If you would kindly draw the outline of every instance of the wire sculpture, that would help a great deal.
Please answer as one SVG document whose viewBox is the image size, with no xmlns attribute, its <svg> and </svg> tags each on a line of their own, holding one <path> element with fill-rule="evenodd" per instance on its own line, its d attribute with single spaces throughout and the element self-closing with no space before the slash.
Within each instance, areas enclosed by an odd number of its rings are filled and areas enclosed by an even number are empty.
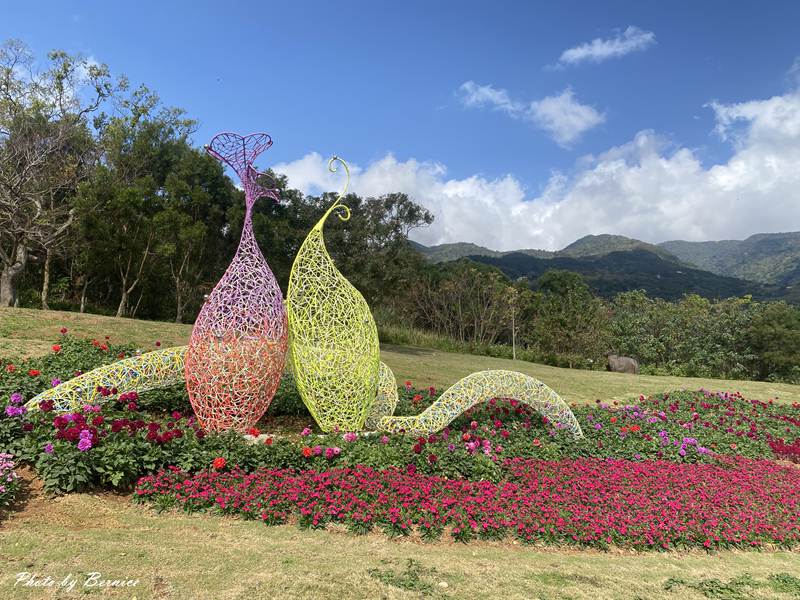
<svg viewBox="0 0 800 600">
<path fill-rule="evenodd" d="M 349 185 L 349 168 L 341 158 L 333 157 L 328 164 L 329 172 L 336 172 L 335 161 L 343 164 L 347 178 L 346 185 L 333 204 L 311 230 L 301 246 L 291 269 L 287 294 L 287 306 L 290 336 L 290 352 L 297 388 L 305 404 L 323 431 L 339 430 L 356 431 L 361 429 L 376 400 L 379 371 L 379 347 L 377 329 L 368 305 L 356 288 L 338 271 L 326 249 L 323 230 L 326 219 L 336 210 L 341 221 L 350 219 L 350 209 L 341 203 Z"/>
<path fill-rule="evenodd" d="M 368 430 L 377 430 L 382 417 L 393 415 L 398 401 L 398 391 L 396 379 L 391 369 L 384 363 L 380 361 L 379 365 L 378 388 L 375 402 L 370 411 L 365 421 L 364 428 Z"/>
<path fill-rule="evenodd" d="M 543 383 L 527 375 L 518 372 L 505 370 L 487 370 L 468 375 L 446 390 L 435 402 L 419 415 L 399 417 L 391 416 L 384 417 L 379 420 L 379 429 L 389 432 L 422 435 L 440 431 L 458 416 L 477 404 L 496 398 L 506 398 L 515 399 L 530 406 L 546 417 L 556 428 L 568 430 L 576 439 L 584 436 L 577 420 L 567 404 L 550 388 Z"/>
<path fill-rule="evenodd" d="M 164 387 L 184 382 L 184 358 L 187 346 L 182 346 L 153 351 L 113 362 L 73 378 L 45 391 L 31 399 L 27 404 L 28 409 L 36 409 L 41 401 L 52 400 L 56 411 L 67 411 L 78 410 L 88 404 L 96 404 L 123 393 L 131 391 L 141 392 Z"/>
<path fill-rule="evenodd" d="M 278 202 L 277 190 L 262 186 L 259 179 L 264 175 L 252 167 L 256 157 L 272 145 L 271 137 L 263 132 L 242 137 L 233 133 L 219 133 L 206 148 L 208 153 L 231 167 L 240 178 L 245 194 L 246 211 L 239 246 L 230 265 L 205 302 L 193 327 L 185 360 L 186 383 L 191 404 L 202 426 L 210 430 L 232 429 L 243 432 L 255 425 L 267 409 L 278 387 L 284 366 L 287 347 L 287 319 L 282 294 L 275 278 L 259 248 L 252 229 L 252 207 L 259 197 L 269 197 Z"/>
<path fill-rule="evenodd" d="M 438 431 L 475 405 L 495 398 L 513 398 L 536 409 L 557 428 L 569 431 L 575 439 L 583 437 L 579 423 L 565 402 L 546 384 L 519 372 L 503 370 L 480 371 L 462 378 L 418 416 L 393 416 L 398 401 L 397 384 L 391 369 L 381 362 L 377 329 L 366 300 L 335 266 L 326 248 L 323 229 L 327 218 L 336 210 L 341 221 L 350 219 L 350 208 L 340 203 L 349 187 L 350 171 L 345 161 L 335 156 L 329 161 L 328 170 L 336 173 L 335 162 L 343 164 L 347 178 L 344 189 L 305 238 L 292 266 L 285 309 L 281 292 L 255 240 L 252 229 L 252 206 L 257 198 L 265 196 L 278 200 L 276 190 L 259 185 L 261 174 L 251 166 L 256 157 L 273 143 L 265 133 L 243 137 L 226 132 L 213 138 L 207 152 L 230 165 L 240 177 L 245 191 L 246 211 L 239 248 L 231 264 L 206 301 L 193 328 L 189 346 L 162 350 L 108 364 L 42 393 L 27 403 L 34 409 L 42 399 L 55 399 L 57 410 L 69 410 L 107 398 L 102 389 L 115 388 L 118 393 L 133 390 L 142 391 L 178 383 L 184 375 L 191 402 L 200 423 L 207 429 L 244 431 L 255 424 L 266 411 L 279 384 L 287 351 L 287 329 L 291 339 L 289 351 L 298 393 L 323 431 L 357 431 L 365 428 L 420 436 Z"/>
</svg>

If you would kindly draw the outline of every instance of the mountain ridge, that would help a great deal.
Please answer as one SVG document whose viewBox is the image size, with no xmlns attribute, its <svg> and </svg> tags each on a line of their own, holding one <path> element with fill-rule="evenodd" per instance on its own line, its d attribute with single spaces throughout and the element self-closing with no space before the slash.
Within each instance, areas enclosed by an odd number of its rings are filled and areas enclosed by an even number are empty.
<svg viewBox="0 0 800 600">
<path fill-rule="evenodd" d="M 608 295 L 630 289 L 647 289 L 651 295 L 672 299 L 687 293 L 698 293 L 706 297 L 725 297 L 749 294 L 762 299 L 793 298 L 800 299 L 800 286 L 792 290 L 800 280 L 800 232 L 755 234 L 743 240 L 726 240 L 702 242 L 675 240 L 653 244 L 625 236 L 606 234 L 585 236 L 557 251 L 529 249 L 506 251 L 496 251 L 471 243 L 452 243 L 428 247 L 412 242 L 413 246 L 432 263 L 447 262 L 464 258 L 495 266 L 512 278 L 524 277 L 534 286 L 536 277 L 549 268 L 578 271 L 599 294 Z"/>
</svg>

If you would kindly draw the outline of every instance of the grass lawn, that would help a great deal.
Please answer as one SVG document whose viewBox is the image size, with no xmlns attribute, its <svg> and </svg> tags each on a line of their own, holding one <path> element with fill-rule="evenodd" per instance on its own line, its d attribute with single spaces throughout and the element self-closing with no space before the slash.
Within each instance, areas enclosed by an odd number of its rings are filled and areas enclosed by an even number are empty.
<svg viewBox="0 0 800 600">
<path fill-rule="evenodd" d="M 739 391 L 747 397 L 761 399 L 777 398 L 787 401 L 800 401 L 800 386 L 776 383 L 662 376 L 633 375 L 552 367 L 529 362 L 445 352 L 423 348 L 383 345 L 382 358 L 393 370 L 399 382 L 410 380 L 418 387 L 428 386 L 445 387 L 473 372 L 485 369 L 508 369 L 520 371 L 540 379 L 570 402 L 585 402 L 597 399 L 618 400 L 681 388 Z M 0 308 L 0 357 L 19 357 L 48 353 L 61 327 L 66 327 L 75 335 L 102 339 L 106 335 L 119 342 L 132 342 L 144 349 L 153 349 L 155 341 L 161 341 L 163 347 L 186 344 L 191 330 L 191 325 L 124 319 L 66 312 Z"/>
<path fill-rule="evenodd" d="M 474 542 L 464 545 L 443 540 L 429 545 L 414 538 L 392 540 L 379 533 L 357 537 L 340 530 L 302 531 L 293 526 L 267 527 L 260 523 L 205 515 L 161 514 L 132 504 L 128 497 L 109 494 L 75 494 L 55 499 L 42 497 L 35 480 L 29 480 L 27 500 L 0 527 L 0 598 L 70 598 L 82 595 L 127 598 L 233 599 L 238 598 L 470 598 L 668 598 L 800 598 L 800 584 L 784 575 L 800 576 L 800 553 L 778 552 L 663 553 L 601 552 L 521 546 L 512 540 L 497 543 Z M 553 368 L 529 363 L 404 347 L 384 346 L 383 359 L 394 369 L 399 381 L 410 379 L 417 385 L 444 386 L 473 371 L 488 368 L 513 368 L 540 378 L 569 400 L 618 399 L 681 387 L 738 390 L 750 397 L 800 400 L 799 386 L 766 383 L 625 375 Z M 146 349 L 159 339 L 163 347 L 186 343 L 190 326 L 37 310 L 0 309 L 0 356 L 22 356 L 47 352 L 62 325 L 77 335 L 132 341 Z M 16 575 L 24 570 L 59 581 L 71 574 L 80 582 L 72 592 L 55 587 L 39 588 L 14 587 Z M 124 589 L 79 589 L 86 573 L 95 571 L 108 579 L 140 579 L 137 587 Z"/>
<path fill-rule="evenodd" d="M 140 579 L 136 588 L 106 591 L 105 596 L 120 598 L 232 599 L 237 598 L 466 598 L 470 597 L 562 599 L 649 598 L 797 598 L 768 585 L 770 575 L 800 574 L 800 555 L 786 552 L 652 553 L 576 551 L 526 547 L 513 542 L 460 544 L 444 541 L 428 544 L 415 539 L 390 539 L 378 533 L 357 537 L 340 530 L 304 531 L 290 525 L 277 527 L 209 515 L 161 514 L 131 504 L 126 496 L 75 494 L 50 501 L 34 493 L 23 510 L 0 527 L 0 598 L 67 598 L 81 595 L 81 591 L 70 594 L 53 589 L 33 590 L 14 587 L 17 572 L 28 571 L 62 580 L 70 573 L 82 582 L 87 572 L 101 572 L 107 579 Z M 742 589 L 743 595 L 704 596 L 695 589 L 682 585 L 665 590 L 668 579 L 679 578 L 698 587 L 720 587 L 747 572 L 761 585 Z"/>
</svg>

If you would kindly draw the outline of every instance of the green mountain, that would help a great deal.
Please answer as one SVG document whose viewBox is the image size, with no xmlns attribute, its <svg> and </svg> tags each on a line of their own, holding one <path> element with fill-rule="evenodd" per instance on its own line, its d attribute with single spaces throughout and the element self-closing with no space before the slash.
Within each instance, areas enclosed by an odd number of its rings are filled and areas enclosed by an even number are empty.
<svg viewBox="0 0 800 600">
<path fill-rule="evenodd" d="M 717 274 L 784 286 L 790 286 L 800 282 L 800 232 L 760 234 L 751 236 L 744 240 L 729 240 L 705 242 L 670 241 L 659 244 L 661 248 L 671 253 L 686 262 Z"/>
<path fill-rule="evenodd" d="M 635 250 L 644 250 L 652 253 L 668 261 L 680 262 L 679 258 L 666 249 L 635 239 L 617 235 L 602 234 L 600 235 L 587 235 L 570 244 L 555 254 L 559 256 L 579 257 L 598 256 L 616 252 Z"/>
<path fill-rule="evenodd" d="M 670 241 L 656 245 L 619 235 L 587 235 L 558 251 L 528 250 L 500 252 L 470 243 L 455 243 L 428 247 L 412 242 L 413 246 L 433 264 L 466 258 L 498 267 L 511 278 L 526 277 L 533 286 L 537 277 L 549 269 L 564 269 L 581 273 L 598 294 L 605 296 L 632 289 L 645 289 L 653 296 L 676 300 L 686 293 L 695 293 L 712 299 L 749 294 L 761 299 L 783 299 L 800 303 L 800 261 L 800 232 L 795 233 L 757 234 L 743 240 L 728 240 L 713 242 Z"/>
<path fill-rule="evenodd" d="M 570 257 L 583 257 L 607 254 L 611 252 L 638 249 L 646 250 L 665 259 L 680 262 L 678 258 L 665 249 L 634 239 L 623 236 L 604 234 L 600 235 L 588 235 L 576 241 L 559 251 L 551 251 L 536 249 L 525 249 L 502 252 L 493 250 L 471 243 L 448 243 L 429 247 L 415 242 L 408 242 L 432 263 L 446 262 L 472 256 L 502 257 L 511 254 L 521 254 L 546 259 L 565 256 Z"/>
<path fill-rule="evenodd" d="M 533 288 L 537 279 L 547 270 L 558 269 L 580 273 L 596 294 L 609 298 L 619 292 L 643 288 L 650 296 L 673 300 L 680 299 L 684 294 L 693 293 L 709 298 L 726 298 L 750 294 L 759 299 L 773 299 L 781 295 L 775 287 L 735 278 L 722 276 L 706 271 L 689 267 L 641 248 L 633 249 L 583 257 L 558 256 L 545 259 L 518 253 L 510 253 L 497 257 L 473 255 L 468 259 L 497 267 L 511 279 L 525 278 Z"/>
</svg>

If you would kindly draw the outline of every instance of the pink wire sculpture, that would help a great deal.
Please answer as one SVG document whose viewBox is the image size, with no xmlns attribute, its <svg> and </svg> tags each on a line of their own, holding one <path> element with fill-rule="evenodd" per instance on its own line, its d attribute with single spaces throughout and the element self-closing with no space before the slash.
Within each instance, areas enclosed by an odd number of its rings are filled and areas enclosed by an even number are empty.
<svg viewBox="0 0 800 600">
<path fill-rule="evenodd" d="M 239 246 L 230 265 L 205 302 L 193 327 L 185 360 L 186 383 L 191 404 L 202 426 L 208 430 L 233 430 L 245 432 L 256 424 L 268 408 L 280 382 L 285 362 L 288 329 L 286 312 L 281 291 L 273 274 L 259 248 L 252 229 L 252 208 L 257 198 L 266 197 L 279 201 L 278 190 L 261 186 L 257 181 L 262 174 L 252 167 L 256 157 L 272 145 L 271 137 L 263 132 L 244 136 L 227 132 L 216 135 L 205 149 L 209 154 L 229 165 L 239 176 L 245 192 L 246 211 Z"/>
</svg>

